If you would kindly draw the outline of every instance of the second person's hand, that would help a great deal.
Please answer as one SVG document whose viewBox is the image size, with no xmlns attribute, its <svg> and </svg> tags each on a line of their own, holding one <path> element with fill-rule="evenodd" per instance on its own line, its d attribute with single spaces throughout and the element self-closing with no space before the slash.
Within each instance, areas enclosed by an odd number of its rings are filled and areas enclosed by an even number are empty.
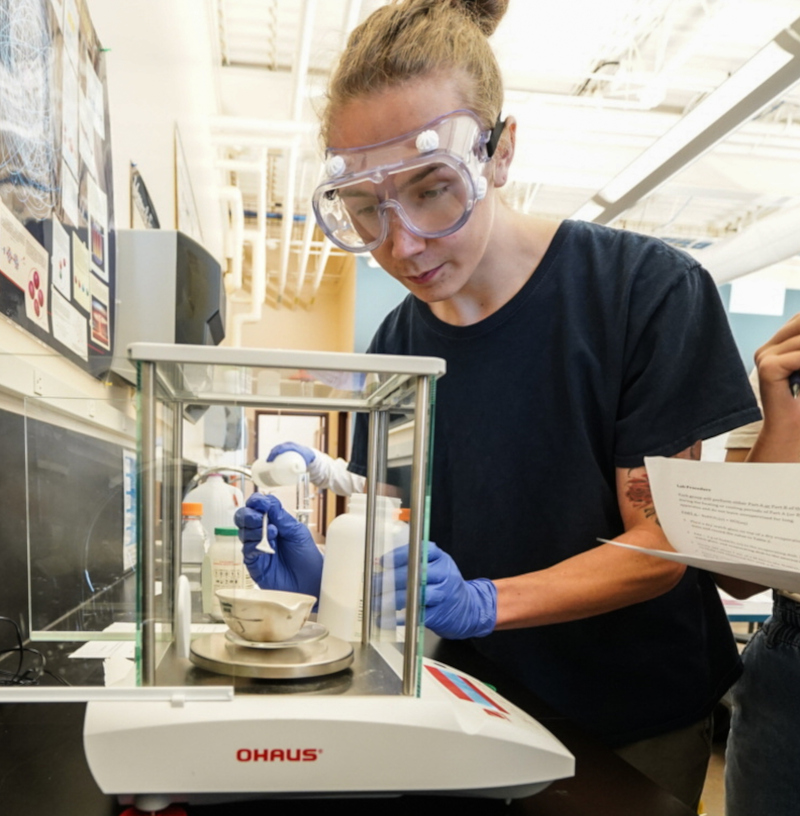
<svg viewBox="0 0 800 816">
<path fill-rule="evenodd" d="M 270 451 L 266 459 L 267 462 L 272 462 L 279 455 L 289 452 L 293 452 L 298 454 L 303 458 L 307 467 L 316 457 L 316 453 L 312 448 L 290 441 L 286 441 L 274 446 Z"/>
</svg>

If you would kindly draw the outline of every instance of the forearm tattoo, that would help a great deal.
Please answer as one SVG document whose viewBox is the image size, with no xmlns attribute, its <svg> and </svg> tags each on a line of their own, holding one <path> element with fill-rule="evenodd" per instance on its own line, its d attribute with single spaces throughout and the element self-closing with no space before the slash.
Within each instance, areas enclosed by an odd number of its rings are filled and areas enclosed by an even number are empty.
<svg viewBox="0 0 800 816">
<path fill-rule="evenodd" d="M 632 468 L 628 470 L 628 480 L 626 488 L 625 495 L 632 506 L 642 511 L 647 519 L 655 518 L 656 523 L 659 523 L 657 517 L 648 477 L 645 471 L 638 473 L 641 469 L 637 468 Z"/>
<path fill-rule="evenodd" d="M 657 524 L 661 526 L 658 520 L 648 476 L 644 467 L 629 468 L 627 472 L 627 484 L 625 490 L 625 496 L 633 507 L 643 512 L 646 519 L 654 519 Z M 697 460 L 701 459 L 702 441 L 697 441 L 691 446 L 675 456 L 674 458 Z"/>
</svg>

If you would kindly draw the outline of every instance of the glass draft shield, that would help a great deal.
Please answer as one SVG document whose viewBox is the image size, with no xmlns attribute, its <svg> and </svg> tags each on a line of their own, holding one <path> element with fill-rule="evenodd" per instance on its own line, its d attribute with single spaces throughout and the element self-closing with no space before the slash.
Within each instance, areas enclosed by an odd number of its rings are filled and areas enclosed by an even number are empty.
<svg viewBox="0 0 800 816">
<path fill-rule="evenodd" d="M 313 206 L 318 223 L 333 243 L 345 250 L 353 252 L 371 251 L 379 246 L 387 237 L 390 213 L 394 213 L 408 230 L 425 239 L 443 237 L 457 230 L 465 223 L 477 201 L 485 196 L 488 184 L 485 171 L 503 127 L 500 119 L 493 130 L 485 130 L 474 113 L 467 110 L 457 110 L 440 117 L 416 130 L 387 141 L 365 147 L 342 149 L 329 148 L 326 153 L 326 180 L 314 191 Z"/>
</svg>

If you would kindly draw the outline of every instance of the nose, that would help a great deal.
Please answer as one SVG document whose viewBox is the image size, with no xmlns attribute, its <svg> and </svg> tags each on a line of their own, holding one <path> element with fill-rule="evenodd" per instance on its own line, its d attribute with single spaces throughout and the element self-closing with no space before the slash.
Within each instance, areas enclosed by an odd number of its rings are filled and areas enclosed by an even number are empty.
<svg viewBox="0 0 800 816">
<path fill-rule="evenodd" d="M 388 232 L 386 241 L 391 251 L 392 257 L 399 260 L 411 257 L 423 251 L 426 245 L 426 240 L 412 232 L 406 227 L 397 213 L 392 210 L 388 214 Z"/>
</svg>

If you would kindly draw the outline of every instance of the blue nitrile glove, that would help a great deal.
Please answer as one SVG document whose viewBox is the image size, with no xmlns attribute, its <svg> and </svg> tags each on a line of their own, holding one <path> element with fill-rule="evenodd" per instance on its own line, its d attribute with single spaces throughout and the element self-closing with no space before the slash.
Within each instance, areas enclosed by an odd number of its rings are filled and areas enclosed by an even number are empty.
<svg viewBox="0 0 800 816">
<path fill-rule="evenodd" d="M 266 459 L 267 462 L 272 462 L 278 455 L 288 452 L 294 452 L 299 454 L 304 460 L 307 466 L 316 458 L 316 454 L 314 450 L 309 447 L 305 446 L 289 441 L 274 446 L 270 451 Z"/>
<path fill-rule="evenodd" d="M 425 593 L 425 626 L 439 636 L 450 639 L 461 639 L 486 636 L 494 630 L 497 617 L 497 590 L 492 581 L 484 578 L 465 581 L 453 559 L 433 542 L 428 542 L 427 583 Z M 395 589 L 397 608 L 404 608 L 407 581 L 408 547 L 404 546 L 393 551 L 395 571 Z"/>
<path fill-rule="evenodd" d="M 323 557 L 316 545 L 309 530 L 286 511 L 275 496 L 255 493 L 248 498 L 245 507 L 236 510 L 234 521 L 239 529 L 239 537 L 243 544 L 244 562 L 253 580 L 260 588 L 299 592 L 319 597 L 322 572 Z M 270 555 L 255 548 L 262 541 L 265 515 L 268 519 L 267 538 L 275 553 Z"/>
</svg>

